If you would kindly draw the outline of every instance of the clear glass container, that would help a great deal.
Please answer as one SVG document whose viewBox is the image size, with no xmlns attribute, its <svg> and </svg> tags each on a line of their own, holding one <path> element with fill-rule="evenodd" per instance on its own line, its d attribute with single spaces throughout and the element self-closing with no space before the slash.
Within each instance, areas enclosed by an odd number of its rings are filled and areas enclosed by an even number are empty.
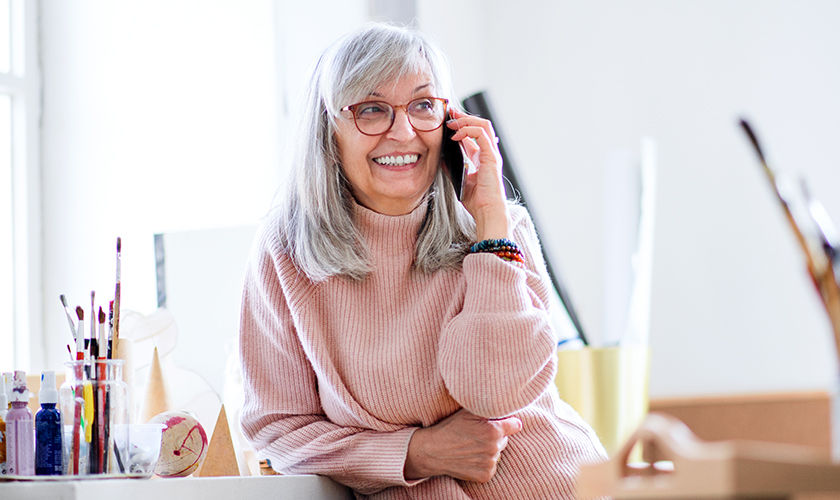
<svg viewBox="0 0 840 500">
<path fill-rule="evenodd" d="M 128 448 L 129 436 L 124 432 L 116 432 L 128 425 L 128 390 L 122 376 L 123 360 L 98 360 L 94 361 L 77 361 L 65 363 L 66 376 L 59 393 L 60 408 L 62 419 L 65 475 L 114 474 L 127 474 L 126 463 L 122 456 Z"/>
</svg>

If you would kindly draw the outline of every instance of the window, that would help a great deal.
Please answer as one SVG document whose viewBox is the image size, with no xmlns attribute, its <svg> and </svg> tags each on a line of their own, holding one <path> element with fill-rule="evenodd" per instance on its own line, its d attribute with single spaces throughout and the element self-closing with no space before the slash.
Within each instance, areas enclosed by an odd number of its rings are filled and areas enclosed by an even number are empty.
<svg viewBox="0 0 840 500">
<path fill-rule="evenodd" d="M 11 148 L 11 96 L 7 94 L 0 94 L 0 192 L 0 242 L 0 289 L 0 347 L 0 367 L 6 372 L 13 366 L 14 344 L 13 338 L 14 324 L 13 304 L 14 290 L 13 228 L 13 204 Z"/>
<path fill-rule="evenodd" d="M 37 40 L 37 3 L 24 0 L 0 0 L 0 370 L 30 369 L 30 338 L 40 337 L 40 322 L 32 319 L 40 317 L 40 303 L 35 293 L 37 278 L 34 264 L 39 264 L 39 230 L 36 211 L 38 206 L 37 131 L 38 99 Z"/>
</svg>

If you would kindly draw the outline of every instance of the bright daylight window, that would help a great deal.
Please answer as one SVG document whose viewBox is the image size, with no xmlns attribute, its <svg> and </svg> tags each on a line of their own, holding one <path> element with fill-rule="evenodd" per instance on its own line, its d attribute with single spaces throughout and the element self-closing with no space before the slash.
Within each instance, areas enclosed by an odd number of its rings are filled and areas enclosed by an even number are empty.
<svg viewBox="0 0 840 500">
<path fill-rule="evenodd" d="M 23 0 L 0 0 L 0 370 L 8 371 L 18 366 L 27 366 L 29 359 L 20 359 L 28 353 L 29 332 L 18 332 L 27 322 L 20 317 L 29 301 L 18 297 L 22 284 L 27 284 L 28 277 L 22 272 L 21 259 L 16 259 L 16 249 L 28 248 L 28 244 L 21 246 L 21 238 L 29 238 L 29 229 L 20 227 L 21 214 L 26 215 L 23 202 L 27 183 L 27 146 L 32 138 L 27 136 L 26 126 L 31 105 L 36 105 L 32 82 L 24 74 L 31 69 L 24 59 L 33 57 L 24 45 L 25 40 L 31 40 L 25 35 L 32 25 L 26 18 L 32 13 L 24 11 L 36 3 Z"/>
<path fill-rule="evenodd" d="M 0 304 L 0 366 L 5 371 L 12 367 L 14 350 L 13 334 L 14 330 L 13 302 L 14 292 L 13 230 L 12 217 L 12 207 L 13 201 L 12 188 L 11 149 L 11 97 L 7 94 L 0 94 L 0 174 L 0 190 L 2 190 L 0 210 L 0 253 Z"/>
</svg>

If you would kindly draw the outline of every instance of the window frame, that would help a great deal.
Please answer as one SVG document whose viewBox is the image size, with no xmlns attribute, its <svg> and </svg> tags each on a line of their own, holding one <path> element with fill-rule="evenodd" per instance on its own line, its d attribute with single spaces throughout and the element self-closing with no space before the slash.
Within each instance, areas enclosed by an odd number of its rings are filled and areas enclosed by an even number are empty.
<svg viewBox="0 0 840 500">
<path fill-rule="evenodd" d="M 36 342 L 43 343 L 43 327 L 42 266 L 40 148 L 41 86 L 39 59 L 39 29 L 38 2 L 22 0 L 10 0 L 10 73 L 0 73 L 0 93 L 10 95 L 12 100 L 11 145 L 12 242 L 13 270 L 12 330 L 13 348 L 12 360 L 14 368 L 31 371 L 32 366 L 41 366 L 44 361 L 44 349 L 37 349 Z"/>
</svg>

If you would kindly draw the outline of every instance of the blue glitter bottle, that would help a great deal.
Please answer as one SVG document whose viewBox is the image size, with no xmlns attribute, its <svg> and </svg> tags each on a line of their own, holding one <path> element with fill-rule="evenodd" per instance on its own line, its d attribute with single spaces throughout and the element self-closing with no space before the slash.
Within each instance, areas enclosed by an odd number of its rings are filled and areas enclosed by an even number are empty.
<svg viewBox="0 0 840 500">
<path fill-rule="evenodd" d="M 62 451 L 62 434 L 60 412 L 55 408 L 59 398 L 56 386 L 55 371 L 44 371 L 41 377 L 41 385 L 39 393 L 39 401 L 42 409 L 37 412 L 35 420 L 35 468 L 36 475 L 59 475 L 63 474 Z"/>
</svg>

